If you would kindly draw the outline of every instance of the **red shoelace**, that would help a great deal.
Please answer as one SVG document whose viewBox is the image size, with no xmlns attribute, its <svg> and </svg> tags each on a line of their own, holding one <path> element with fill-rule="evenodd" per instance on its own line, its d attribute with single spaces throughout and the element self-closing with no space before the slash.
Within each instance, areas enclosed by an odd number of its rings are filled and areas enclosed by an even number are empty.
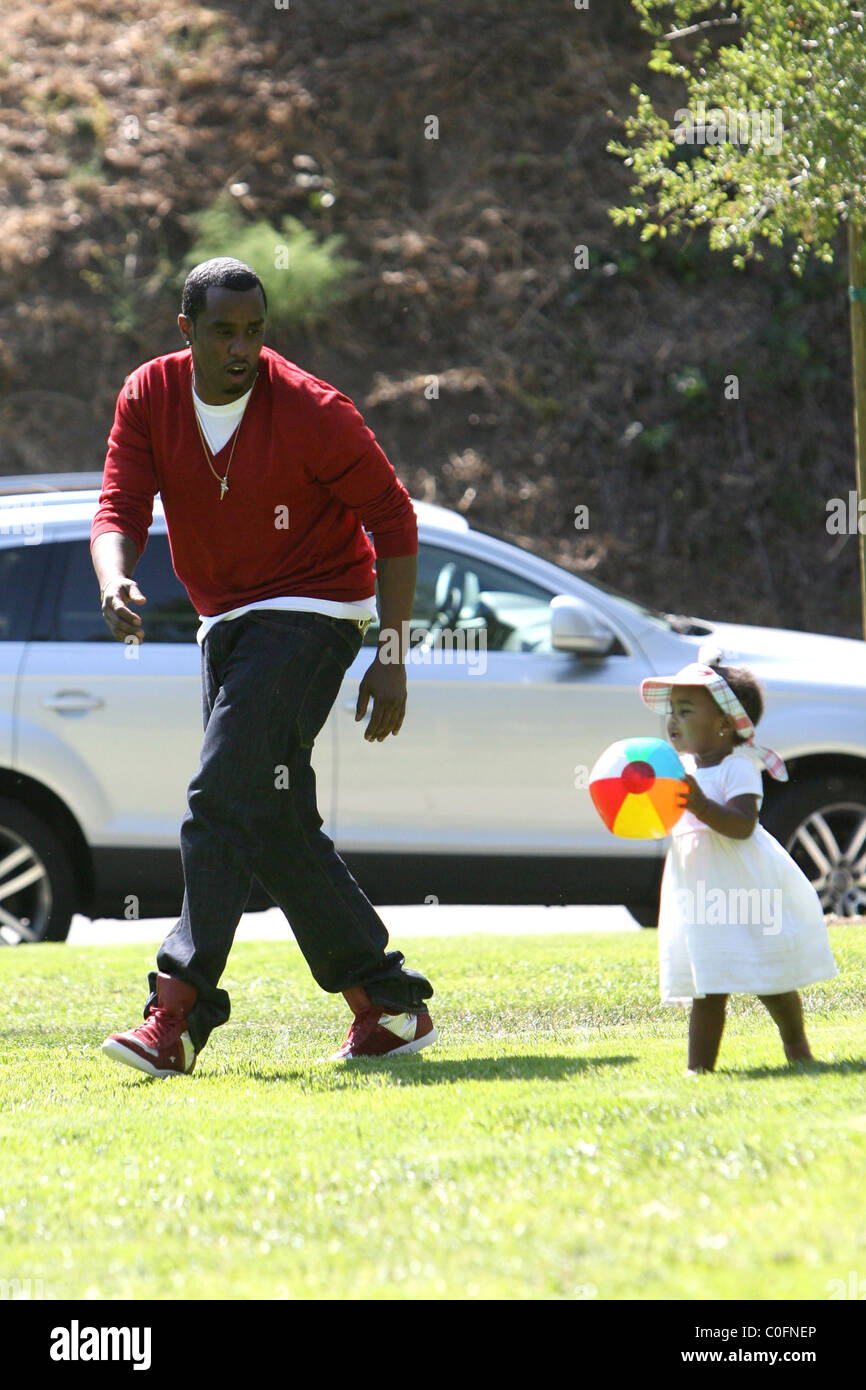
<svg viewBox="0 0 866 1390">
<path fill-rule="evenodd" d="M 172 1045 L 184 1030 L 185 1026 L 185 1019 L 169 1014 L 163 1009 L 157 1006 L 152 1011 L 142 1025 L 134 1030 L 151 1046 L 159 1050 Z"/>
</svg>

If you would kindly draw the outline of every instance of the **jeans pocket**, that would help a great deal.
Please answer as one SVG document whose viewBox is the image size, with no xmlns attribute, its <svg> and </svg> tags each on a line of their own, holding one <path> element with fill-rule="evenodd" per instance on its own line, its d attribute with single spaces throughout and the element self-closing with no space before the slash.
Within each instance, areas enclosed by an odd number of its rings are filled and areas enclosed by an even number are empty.
<svg viewBox="0 0 866 1390">
<path fill-rule="evenodd" d="M 333 631 L 339 640 L 341 648 L 347 655 L 347 667 L 352 664 L 363 644 L 364 635 L 355 623 L 345 620 L 328 617 L 328 621 Z"/>
<path fill-rule="evenodd" d="M 343 660 L 329 643 L 324 647 L 299 709 L 297 719 L 298 736 L 301 747 L 308 749 L 312 747 L 315 740 L 324 725 L 339 694 L 346 670 L 351 663 L 350 659 Z"/>
</svg>

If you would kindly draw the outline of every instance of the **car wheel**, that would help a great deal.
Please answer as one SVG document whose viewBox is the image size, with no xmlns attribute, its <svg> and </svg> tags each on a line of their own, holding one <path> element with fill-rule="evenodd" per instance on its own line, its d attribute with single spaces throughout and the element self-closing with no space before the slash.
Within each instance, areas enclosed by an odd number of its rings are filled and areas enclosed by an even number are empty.
<svg viewBox="0 0 866 1390">
<path fill-rule="evenodd" d="M 779 796 L 769 810 L 764 824 L 791 856 L 814 887 L 825 911 L 845 918 L 866 914 L 866 784 L 853 778 L 833 775 L 829 778 L 808 781 Z"/>
<path fill-rule="evenodd" d="M 26 807 L 0 797 L 0 944 L 14 945 L 43 941 L 66 940 L 75 908 L 75 880 L 72 862 L 68 849 L 52 828 Z"/>
</svg>

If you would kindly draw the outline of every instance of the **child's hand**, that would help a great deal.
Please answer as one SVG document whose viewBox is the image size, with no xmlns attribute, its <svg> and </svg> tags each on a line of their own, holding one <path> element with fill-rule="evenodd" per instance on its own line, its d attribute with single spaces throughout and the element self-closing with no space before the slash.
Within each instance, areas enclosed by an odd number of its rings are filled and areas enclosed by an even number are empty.
<svg viewBox="0 0 866 1390">
<path fill-rule="evenodd" d="M 680 805 L 682 810 L 687 810 L 700 819 L 704 819 L 710 805 L 710 801 L 692 775 L 684 774 L 682 780 L 687 784 L 686 788 L 682 791 Z"/>
</svg>

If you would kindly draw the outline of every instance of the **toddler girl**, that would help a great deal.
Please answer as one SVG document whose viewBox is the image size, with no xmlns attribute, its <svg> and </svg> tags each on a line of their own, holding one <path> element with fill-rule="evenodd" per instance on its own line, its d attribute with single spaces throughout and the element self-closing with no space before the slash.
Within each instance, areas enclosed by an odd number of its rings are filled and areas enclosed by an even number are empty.
<svg viewBox="0 0 866 1390">
<path fill-rule="evenodd" d="M 668 713 L 667 733 L 685 769 L 684 812 L 674 828 L 662 879 L 658 938 L 661 999 L 666 1004 L 692 1003 L 689 1031 L 688 1075 L 714 1070 L 724 1026 L 727 995 L 744 992 L 757 994 L 778 1027 L 788 1062 L 813 1060 L 803 1025 L 799 987 L 838 974 L 818 894 L 789 855 L 757 820 L 762 797 L 761 765 L 777 780 L 787 781 L 787 771 L 777 754 L 754 743 L 754 728 L 763 713 L 763 699 L 752 672 L 722 665 L 722 652 L 700 649 L 697 660 L 672 676 L 650 677 L 641 683 L 641 697 L 650 708 Z"/>
</svg>

